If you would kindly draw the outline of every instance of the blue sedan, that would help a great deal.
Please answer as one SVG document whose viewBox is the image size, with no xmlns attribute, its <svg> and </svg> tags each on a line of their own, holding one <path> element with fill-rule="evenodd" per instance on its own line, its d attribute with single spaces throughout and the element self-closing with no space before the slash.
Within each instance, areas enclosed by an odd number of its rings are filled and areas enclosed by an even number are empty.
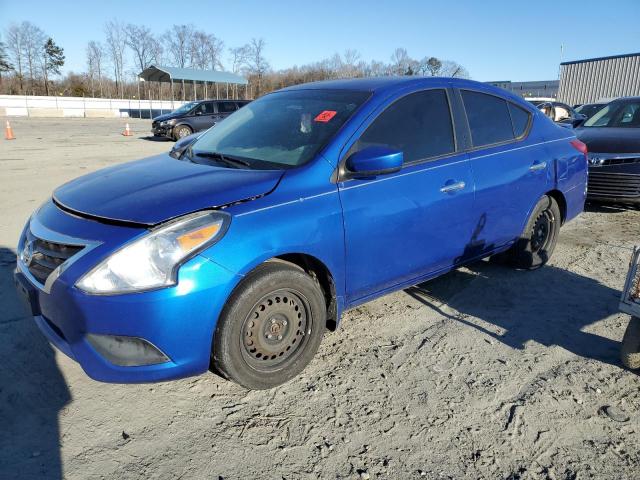
<svg viewBox="0 0 640 480">
<path fill-rule="evenodd" d="M 180 378 L 211 370 L 250 389 L 270 388 L 296 376 L 313 357 L 327 328 L 336 328 L 345 309 L 442 274 L 468 262 L 494 256 L 519 269 L 535 269 L 548 262 L 562 226 L 583 211 L 587 174 L 586 148 L 570 130 L 556 126 L 531 104 L 498 88 L 462 79 L 405 77 L 320 82 L 283 89 L 252 102 L 194 141 L 177 157 L 161 155 L 104 169 L 63 185 L 31 216 L 19 240 L 16 285 L 27 301 L 39 328 L 54 345 L 79 363 L 91 378 L 108 382 L 146 382 Z"/>
</svg>

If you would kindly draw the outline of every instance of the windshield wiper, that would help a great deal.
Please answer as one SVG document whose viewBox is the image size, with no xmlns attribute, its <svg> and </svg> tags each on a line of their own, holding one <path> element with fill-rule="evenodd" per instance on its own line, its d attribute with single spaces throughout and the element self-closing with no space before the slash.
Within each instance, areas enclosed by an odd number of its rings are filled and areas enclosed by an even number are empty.
<svg viewBox="0 0 640 480">
<path fill-rule="evenodd" d="M 221 163 L 237 168 L 245 167 L 247 168 L 251 168 L 251 164 L 248 162 L 237 157 L 226 155 L 216 152 L 205 152 L 196 152 L 195 155 L 199 157 L 210 158 L 215 160 Z"/>
</svg>

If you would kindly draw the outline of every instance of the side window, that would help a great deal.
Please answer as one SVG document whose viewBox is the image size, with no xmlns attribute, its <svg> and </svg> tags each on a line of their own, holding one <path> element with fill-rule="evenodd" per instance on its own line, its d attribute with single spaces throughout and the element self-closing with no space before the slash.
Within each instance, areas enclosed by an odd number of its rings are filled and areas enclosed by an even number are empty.
<svg viewBox="0 0 640 480">
<path fill-rule="evenodd" d="M 530 117 L 530 113 L 524 109 L 508 101 L 509 110 L 511 117 L 513 127 L 514 137 L 519 138 L 524 135 L 528 126 Z"/>
<path fill-rule="evenodd" d="M 561 104 L 556 104 L 554 105 L 555 109 L 555 116 L 554 121 L 558 122 L 566 119 L 570 117 L 571 116 L 568 107 L 564 106 Z"/>
<path fill-rule="evenodd" d="M 405 163 L 455 152 L 455 144 L 451 117 L 448 99 L 444 89 L 434 89 L 410 94 L 394 102 L 375 119 L 352 148 L 351 153 L 369 146 L 387 146 L 403 151 Z"/>
<path fill-rule="evenodd" d="M 200 104 L 199 104 L 194 111 L 194 114 L 203 115 L 208 115 L 213 114 L 213 104 L 210 102 L 204 102 Z"/>
<path fill-rule="evenodd" d="M 502 142 L 512 140 L 514 136 L 508 105 L 506 100 L 492 95 L 466 90 L 461 90 L 462 97 L 470 128 L 472 140 L 474 147 L 478 147 Z"/>
<path fill-rule="evenodd" d="M 218 113 L 229 113 L 233 112 L 237 109 L 235 103 L 233 102 L 218 102 Z"/>
</svg>

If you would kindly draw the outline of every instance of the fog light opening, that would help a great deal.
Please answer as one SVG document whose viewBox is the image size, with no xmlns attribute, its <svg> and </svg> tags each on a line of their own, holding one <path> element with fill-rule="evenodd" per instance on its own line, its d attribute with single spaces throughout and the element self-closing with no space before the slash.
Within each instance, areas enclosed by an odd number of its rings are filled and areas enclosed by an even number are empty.
<svg viewBox="0 0 640 480">
<path fill-rule="evenodd" d="M 91 346 L 103 357 L 111 363 L 120 366 L 143 366 L 164 363 L 170 360 L 165 354 L 151 343 L 144 339 L 136 337 L 109 335 L 86 334 L 86 337 Z"/>
</svg>

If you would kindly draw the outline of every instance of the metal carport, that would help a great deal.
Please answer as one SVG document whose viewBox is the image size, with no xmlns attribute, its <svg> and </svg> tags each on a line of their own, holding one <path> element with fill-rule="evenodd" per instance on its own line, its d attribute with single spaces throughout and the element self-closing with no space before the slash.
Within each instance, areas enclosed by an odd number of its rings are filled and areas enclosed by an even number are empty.
<svg viewBox="0 0 640 480">
<path fill-rule="evenodd" d="M 183 101 L 185 101 L 185 82 L 191 82 L 193 85 L 194 100 L 197 100 L 197 91 L 196 84 L 204 85 L 204 97 L 207 98 L 207 90 L 208 84 L 215 84 L 216 98 L 219 98 L 219 84 L 226 84 L 226 98 L 229 98 L 229 85 L 247 85 L 248 81 L 243 77 L 229 72 L 209 70 L 202 70 L 187 68 L 183 68 L 151 65 L 142 71 L 138 76 L 140 81 L 167 83 L 171 83 L 171 100 L 174 101 L 174 81 L 182 82 Z"/>
</svg>

